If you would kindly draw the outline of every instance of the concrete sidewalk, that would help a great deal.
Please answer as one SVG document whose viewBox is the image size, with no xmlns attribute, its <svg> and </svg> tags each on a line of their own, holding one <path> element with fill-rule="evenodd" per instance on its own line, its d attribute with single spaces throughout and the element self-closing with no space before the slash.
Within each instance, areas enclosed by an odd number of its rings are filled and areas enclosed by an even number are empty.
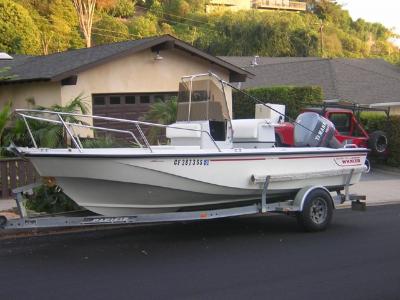
<svg viewBox="0 0 400 300">
<path fill-rule="evenodd" d="M 364 174 L 361 181 L 350 188 L 350 192 L 368 196 L 367 197 L 367 204 L 372 204 L 389 203 L 396 202 L 400 203 L 400 173 L 394 172 L 378 169 L 373 169 L 369 174 Z"/>
</svg>

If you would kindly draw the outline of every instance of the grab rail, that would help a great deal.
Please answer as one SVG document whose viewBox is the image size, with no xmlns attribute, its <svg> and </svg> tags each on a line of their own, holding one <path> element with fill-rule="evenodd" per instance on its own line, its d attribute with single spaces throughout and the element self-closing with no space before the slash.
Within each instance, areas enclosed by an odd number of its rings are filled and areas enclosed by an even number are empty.
<svg viewBox="0 0 400 300">
<path fill-rule="evenodd" d="M 64 120 L 62 116 L 71 116 L 80 118 L 84 118 L 112 121 L 122 123 L 134 124 L 140 135 L 146 147 L 150 152 L 154 152 L 140 125 L 145 126 L 163 128 L 171 128 L 181 130 L 200 132 L 206 134 L 210 139 L 218 151 L 221 152 L 220 148 L 208 131 L 196 129 L 178 127 L 175 125 L 173 126 L 140 121 L 117 118 L 75 113 L 58 112 L 47 110 L 23 109 L 16 109 L 15 112 L 22 117 L 27 128 L 30 137 L 35 148 L 39 148 L 33 135 L 27 119 L 31 119 L 41 121 L 58 124 L 62 125 L 66 130 L 76 148 L 81 152 L 83 148 L 79 141 L 79 137 L 74 135 L 69 126 L 74 126 L 83 128 L 100 130 L 104 131 L 125 133 L 130 135 L 139 146 L 139 147 L 144 148 L 144 147 L 133 132 L 128 130 L 122 130 L 97 126 L 69 122 Z M 59 121 L 43 117 L 29 115 L 31 114 L 49 114 L 58 117 Z"/>
</svg>

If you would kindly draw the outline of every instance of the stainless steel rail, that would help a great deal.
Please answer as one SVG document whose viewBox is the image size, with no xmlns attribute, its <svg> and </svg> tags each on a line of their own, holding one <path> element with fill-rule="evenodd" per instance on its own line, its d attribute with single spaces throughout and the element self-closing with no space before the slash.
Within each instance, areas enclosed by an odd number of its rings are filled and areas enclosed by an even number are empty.
<svg viewBox="0 0 400 300">
<path fill-rule="evenodd" d="M 150 152 L 154 152 L 140 125 L 145 126 L 163 128 L 171 128 L 180 130 L 200 132 L 208 136 L 218 151 L 221 152 L 221 150 L 209 132 L 204 130 L 184 128 L 177 126 L 166 125 L 140 121 L 100 116 L 85 114 L 61 112 L 57 112 L 48 110 L 22 109 L 16 109 L 15 113 L 22 117 L 26 126 L 34 147 L 39 148 L 29 125 L 28 119 L 36 120 L 46 122 L 62 125 L 65 129 L 75 147 L 81 152 L 83 148 L 79 140 L 78 136 L 74 134 L 74 130 L 71 131 L 70 128 L 76 127 L 99 130 L 103 131 L 124 133 L 130 135 L 138 146 L 142 148 L 147 148 Z M 132 131 L 115 129 L 111 128 L 68 122 L 62 118 L 66 116 L 71 116 L 81 118 L 88 118 L 94 120 L 104 120 L 122 123 L 134 124 L 140 135 L 145 145 L 143 145 Z M 34 116 L 38 114 L 43 115 L 48 114 L 57 117 L 59 120 L 44 117 Z"/>
</svg>

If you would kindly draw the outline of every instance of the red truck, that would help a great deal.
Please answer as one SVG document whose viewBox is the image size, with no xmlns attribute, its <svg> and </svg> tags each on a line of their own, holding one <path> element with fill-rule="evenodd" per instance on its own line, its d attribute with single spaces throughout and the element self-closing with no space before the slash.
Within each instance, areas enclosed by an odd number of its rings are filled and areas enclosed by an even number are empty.
<svg viewBox="0 0 400 300">
<path fill-rule="evenodd" d="M 355 114 L 357 110 L 362 110 L 357 106 L 352 108 L 347 105 L 334 105 L 330 106 L 325 104 L 321 107 L 309 108 L 304 109 L 303 112 L 315 112 L 328 119 L 334 124 L 336 129 L 335 136 L 339 142 L 344 143 L 357 145 L 359 147 L 369 148 L 372 153 L 381 157 L 386 155 L 388 142 L 386 134 L 382 131 L 376 131 L 369 134 L 358 120 Z M 285 122 L 275 127 L 276 145 L 279 146 L 294 146 L 294 124 L 287 122 Z"/>
</svg>

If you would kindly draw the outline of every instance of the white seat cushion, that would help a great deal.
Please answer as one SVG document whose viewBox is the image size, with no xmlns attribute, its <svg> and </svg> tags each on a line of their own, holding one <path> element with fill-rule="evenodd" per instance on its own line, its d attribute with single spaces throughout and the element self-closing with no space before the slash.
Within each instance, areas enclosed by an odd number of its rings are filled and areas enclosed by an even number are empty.
<svg viewBox="0 0 400 300">
<path fill-rule="evenodd" d="M 166 128 L 166 134 L 167 138 L 200 138 L 201 136 L 201 126 L 200 124 L 192 123 L 175 123 Z M 185 129 L 189 129 L 190 130 L 185 130 Z"/>
<path fill-rule="evenodd" d="M 265 124 L 269 120 L 263 119 L 235 119 L 237 120 L 232 120 L 232 124 L 234 133 L 234 138 L 237 139 L 254 139 L 258 138 L 258 128 L 260 124 Z"/>
</svg>

